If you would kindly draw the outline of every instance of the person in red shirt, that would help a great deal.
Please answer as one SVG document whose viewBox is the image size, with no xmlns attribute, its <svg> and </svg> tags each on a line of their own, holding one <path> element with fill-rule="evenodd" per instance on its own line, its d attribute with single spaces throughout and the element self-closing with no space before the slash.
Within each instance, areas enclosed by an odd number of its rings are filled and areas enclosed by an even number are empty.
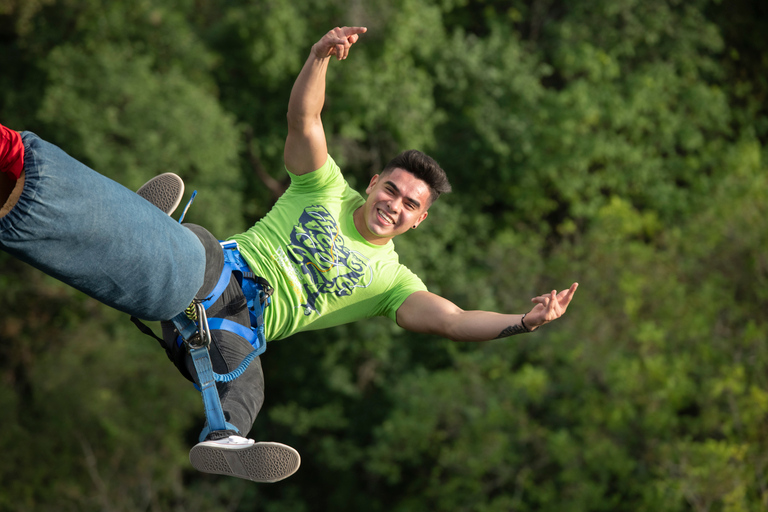
<svg viewBox="0 0 768 512">
<path fill-rule="evenodd" d="M 19 133 L 0 125 L 0 216 L 2 216 L 10 210 L 16 202 L 23 186 L 23 183 L 17 183 L 23 173 L 24 151 L 23 143 Z M 14 199 L 9 201 L 13 193 Z"/>
</svg>

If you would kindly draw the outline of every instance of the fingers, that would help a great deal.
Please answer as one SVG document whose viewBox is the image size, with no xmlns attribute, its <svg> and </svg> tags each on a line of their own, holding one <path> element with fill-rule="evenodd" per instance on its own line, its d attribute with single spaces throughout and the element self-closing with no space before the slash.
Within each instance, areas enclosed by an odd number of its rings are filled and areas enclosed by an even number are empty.
<svg viewBox="0 0 768 512">
<path fill-rule="evenodd" d="M 556 290 L 552 290 L 549 294 L 540 295 L 531 299 L 531 302 L 539 303 L 545 306 L 547 306 L 552 302 L 557 300 L 557 294 Z"/>
<path fill-rule="evenodd" d="M 559 297 L 560 304 L 563 309 L 567 308 L 567 307 L 572 299 L 575 292 L 578 287 L 578 283 L 573 283 L 569 289 L 562 292 Z"/>
<path fill-rule="evenodd" d="M 556 290 L 552 290 L 549 294 L 542 295 L 532 298 L 531 302 L 543 305 L 548 311 L 552 311 L 557 305 L 564 311 L 567 307 L 572 299 L 575 292 L 578 287 L 578 283 L 573 283 L 570 288 L 563 290 L 558 293 Z"/>
<path fill-rule="evenodd" d="M 555 312 L 557 317 L 561 315 L 560 308 L 559 309 L 560 304 L 558 300 L 558 295 L 556 290 L 552 290 L 549 297 L 548 303 L 544 304 L 547 308 L 547 312 Z"/>
<path fill-rule="evenodd" d="M 351 46 L 358 41 L 359 35 L 367 31 L 367 27 L 336 27 L 326 34 L 324 42 L 328 49 L 328 55 L 336 55 L 337 60 L 343 60 L 347 58 Z"/>
<path fill-rule="evenodd" d="M 357 26 L 355 27 L 343 27 L 342 30 L 347 37 L 354 36 L 356 42 L 358 35 L 367 32 L 367 27 L 361 27 Z"/>
<path fill-rule="evenodd" d="M 545 294 L 532 298 L 530 301 L 536 304 L 530 313 L 535 313 L 537 319 L 541 317 L 541 321 L 535 325 L 542 325 L 561 317 L 565 312 L 575 292 L 578 287 L 578 283 L 573 283 L 570 288 L 563 290 L 559 293 L 555 290 Z"/>
</svg>

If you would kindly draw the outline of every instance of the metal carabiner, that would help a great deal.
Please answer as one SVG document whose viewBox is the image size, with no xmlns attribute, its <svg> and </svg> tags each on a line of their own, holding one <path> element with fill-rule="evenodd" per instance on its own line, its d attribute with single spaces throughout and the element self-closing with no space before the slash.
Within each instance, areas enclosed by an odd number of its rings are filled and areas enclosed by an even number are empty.
<svg viewBox="0 0 768 512">
<path fill-rule="evenodd" d="M 190 339 L 186 341 L 189 346 L 194 349 L 205 347 L 206 348 L 210 346 L 212 340 L 208 322 L 206 310 L 201 301 L 194 301 L 195 310 L 197 319 L 197 331 Z"/>
</svg>

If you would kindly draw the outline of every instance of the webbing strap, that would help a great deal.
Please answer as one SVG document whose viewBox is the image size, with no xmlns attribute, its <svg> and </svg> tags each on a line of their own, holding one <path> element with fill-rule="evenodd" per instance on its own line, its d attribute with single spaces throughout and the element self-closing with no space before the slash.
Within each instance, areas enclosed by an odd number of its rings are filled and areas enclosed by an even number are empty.
<svg viewBox="0 0 768 512">
<path fill-rule="evenodd" d="M 206 347 L 201 348 L 190 348 L 189 352 L 193 360 L 197 374 L 202 395 L 205 412 L 209 424 L 213 430 L 226 430 L 226 422 L 221 407 L 208 351 Z"/>
<path fill-rule="evenodd" d="M 222 330 L 229 331 L 243 338 L 250 343 L 259 354 L 263 353 L 266 349 L 266 345 L 259 340 L 255 330 L 230 320 L 222 318 L 209 318 L 208 321 L 209 328 L 212 330 Z"/>
<path fill-rule="evenodd" d="M 225 262 L 222 271 L 222 273 L 214 289 L 208 297 L 202 301 L 203 306 L 207 309 L 221 296 L 229 284 L 232 271 L 231 265 Z"/>
</svg>

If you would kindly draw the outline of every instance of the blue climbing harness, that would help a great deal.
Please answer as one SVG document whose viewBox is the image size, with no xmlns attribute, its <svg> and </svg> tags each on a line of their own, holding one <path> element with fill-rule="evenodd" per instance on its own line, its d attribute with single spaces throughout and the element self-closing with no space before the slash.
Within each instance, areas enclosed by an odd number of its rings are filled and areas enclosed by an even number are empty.
<svg viewBox="0 0 768 512">
<path fill-rule="evenodd" d="M 250 363 L 267 349 L 264 328 L 264 309 L 270 304 L 272 289 L 266 281 L 254 275 L 240 253 L 236 241 L 220 242 L 224 253 L 224 266 L 217 283 L 210 295 L 202 300 L 196 300 L 183 312 L 171 319 L 179 334 L 177 341 L 178 346 L 186 343 L 197 373 L 208 426 L 200 433 L 200 441 L 204 440 L 211 431 L 222 430 L 239 430 L 225 420 L 215 382 L 230 382 L 244 373 Z M 213 372 L 209 351 L 211 340 L 211 332 L 216 330 L 232 332 L 248 341 L 254 349 L 234 371 L 223 375 Z M 207 318 L 206 310 L 217 301 L 229 284 L 233 273 L 238 281 L 246 298 L 250 318 L 251 328 L 223 318 Z"/>
<path fill-rule="evenodd" d="M 195 299 L 186 309 L 171 320 L 179 334 L 176 340 L 177 346 L 186 345 L 194 363 L 199 383 L 196 387 L 201 391 L 208 426 L 200 433 L 200 442 L 204 440 L 211 431 L 226 430 L 239 430 L 234 426 L 226 421 L 216 387 L 216 382 L 231 382 L 245 372 L 251 362 L 266 350 L 266 343 L 264 327 L 264 310 L 271 302 L 272 287 L 265 279 L 255 276 L 243 258 L 235 241 L 220 242 L 224 257 L 224 265 L 220 276 L 211 294 L 203 299 Z M 211 331 L 230 331 L 243 338 L 253 346 L 253 350 L 235 370 L 223 375 L 213 372 L 209 351 L 209 347 L 212 340 Z M 207 318 L 207 310 L 221 297 L 234 275 L 240 285 L 246 300 L 251 324 L 250 328 L 225 318 Z M 131 321 L 144 333 L 156 339 L 165 348 L 165 341 L 158 337 L 137 318 L 132 316 Z M 194 191 L 178 222 L 181 224 L 198 191 Z"/>
</svg>

